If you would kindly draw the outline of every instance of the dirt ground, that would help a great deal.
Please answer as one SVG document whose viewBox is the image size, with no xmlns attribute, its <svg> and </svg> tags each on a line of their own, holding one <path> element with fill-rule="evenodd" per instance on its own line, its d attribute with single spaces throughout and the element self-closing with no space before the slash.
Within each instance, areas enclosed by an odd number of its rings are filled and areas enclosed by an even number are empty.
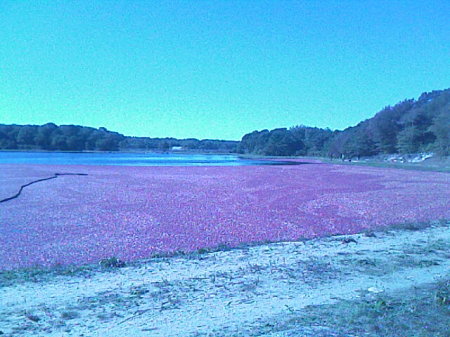
<svg viewBox="0 0 450 337">
<path fill-rule="evenodd" d="M 75 273 L 71 276 L 50 274 L 33 279 L 16 279 L 12 282 L 2 282 L 0 289 L 0 334 L 7 336 L 253 336 L 279 337 L 284 336 L 388 336 L 390 331 L 374 324 L 389 323 L 389 313 L 395 312 L 394 303 L 400 303 L 403 317 L 417 315 L 418 303 L 408 303 L 417 299 L 432 301 L 436 311 L 422 317 L 435 316 L 438 323 L 424 322 L 414 328 L 418 336 L 445 336 L 448 316 L 448 295 L 435 285 L 448 284 L 450 261 L 450 224 L 441 224 L 425 228 L 412 227 L 381 232 L 332 237 L 298 242 L 278 243 L 212 252 L 200 252 L 188 255 L 153 259 L 119 268 L 96 269 L 88 273 Z M 397 336 L 411 335 L 406 326 L 397 330 Z"/>
</svg>

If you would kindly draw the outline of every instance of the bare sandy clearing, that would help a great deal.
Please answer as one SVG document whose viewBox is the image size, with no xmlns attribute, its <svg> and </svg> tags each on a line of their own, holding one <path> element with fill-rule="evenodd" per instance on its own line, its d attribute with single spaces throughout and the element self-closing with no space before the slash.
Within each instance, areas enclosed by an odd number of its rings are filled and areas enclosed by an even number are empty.
<svg viewBox="0 0 450 337">
<path fill-rule="evenodd" d="M 341 299 L 354 299 L 369 291 L 387 293 L 433 282 L 438 278 L 447 277 L 450 264 L 449 258 L 450 227 L 446 225 L 415 231 L 404 231 L 377 233 L 375 238 L 362 234 L 349 237 L 333 237 L 302 242 L 279 243 L 199 255 L 154 260 L 137 266 L 123 268 L 104 273 L 96 273 L 89 278 L 79 277 L 55 277 L 44 283 L 26 283 L 0 288 L 0 329 L 8 336 L 217 336 L 246 335 L 245 331 L 256 331 L 269 322 L 276 322 L 309 305 L 332 303 Z M 311 333 L 310 327 L 305 327 L 305 334 Z"/>
</svg>

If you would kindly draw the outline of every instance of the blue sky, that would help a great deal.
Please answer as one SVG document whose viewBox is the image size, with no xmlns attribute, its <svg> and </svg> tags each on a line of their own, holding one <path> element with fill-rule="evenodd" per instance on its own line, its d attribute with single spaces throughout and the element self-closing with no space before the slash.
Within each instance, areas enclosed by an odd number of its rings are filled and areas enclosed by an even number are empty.
<svg viewBox="0 0 450 337">
<path fill-rule="evenodd" d="M 0 4 L 0 123 L 41 124 L 48 122 L 104 127 L 128 135 L 239 139 L 246 133 L 258 129 L 293 126 L 298 124 L 341 129 L 368 118 L 385 106 L 407 98 L 418 97 L 422 92 L 450 87 L 450 1 L 274 1 L 14 1 L 2 0 Z"/>
</svg>

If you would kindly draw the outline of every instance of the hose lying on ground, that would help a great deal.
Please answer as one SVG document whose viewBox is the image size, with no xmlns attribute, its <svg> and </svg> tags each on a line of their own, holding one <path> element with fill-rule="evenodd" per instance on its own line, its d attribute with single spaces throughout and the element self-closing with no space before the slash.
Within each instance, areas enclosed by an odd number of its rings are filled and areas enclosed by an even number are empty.
<svg viewBox="0 0 450 337">
<path fill-rule="evenodd" d="M 14 195 L 5 199 L 1 200 L 0 199 L 0 203 L 6 202 L 14 199 L 20 196 L 24 188 L 36 183 L 53 179 L 55 179 L 59 176 L 70 175 L 82 176 L 86 176 L 89 174 L 81 173 L 55 173 L 53 176 L 36 180 L 28 183 L 21 186 L 18 192 Z"/>
</svg>

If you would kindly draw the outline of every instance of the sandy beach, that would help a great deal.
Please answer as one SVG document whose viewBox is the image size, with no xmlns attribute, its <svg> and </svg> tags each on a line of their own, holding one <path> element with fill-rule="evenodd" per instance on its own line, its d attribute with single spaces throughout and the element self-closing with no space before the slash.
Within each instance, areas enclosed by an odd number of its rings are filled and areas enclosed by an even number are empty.
<svg viewBox="0 0 450 337">
<path fill-rule="evenodd" d="M 397 230 L 348 236 L 337 236 L 299 242 L 279 243 L 201 254 L 155 259 L 120 268 L 112 268 L 81 275 L 38 277 L 33 281 L 17 280 L 12 284 L 0 288 L 0 330 L 7 336 L 231 336 L 359 336 L 345 331 L 346 326 L 328 326 L 325 318 L 321 321 L 308 320 L 305 310 L 312 306 L 322 306 L 345 301 L 369 301 L 376 296 L 388 296 L 406 292 L 409 296 L 420 287 L 434 284 L 440 280 L 449 280 L 450 228 L 448 223 L 417 230 Z"/>
</svg>

